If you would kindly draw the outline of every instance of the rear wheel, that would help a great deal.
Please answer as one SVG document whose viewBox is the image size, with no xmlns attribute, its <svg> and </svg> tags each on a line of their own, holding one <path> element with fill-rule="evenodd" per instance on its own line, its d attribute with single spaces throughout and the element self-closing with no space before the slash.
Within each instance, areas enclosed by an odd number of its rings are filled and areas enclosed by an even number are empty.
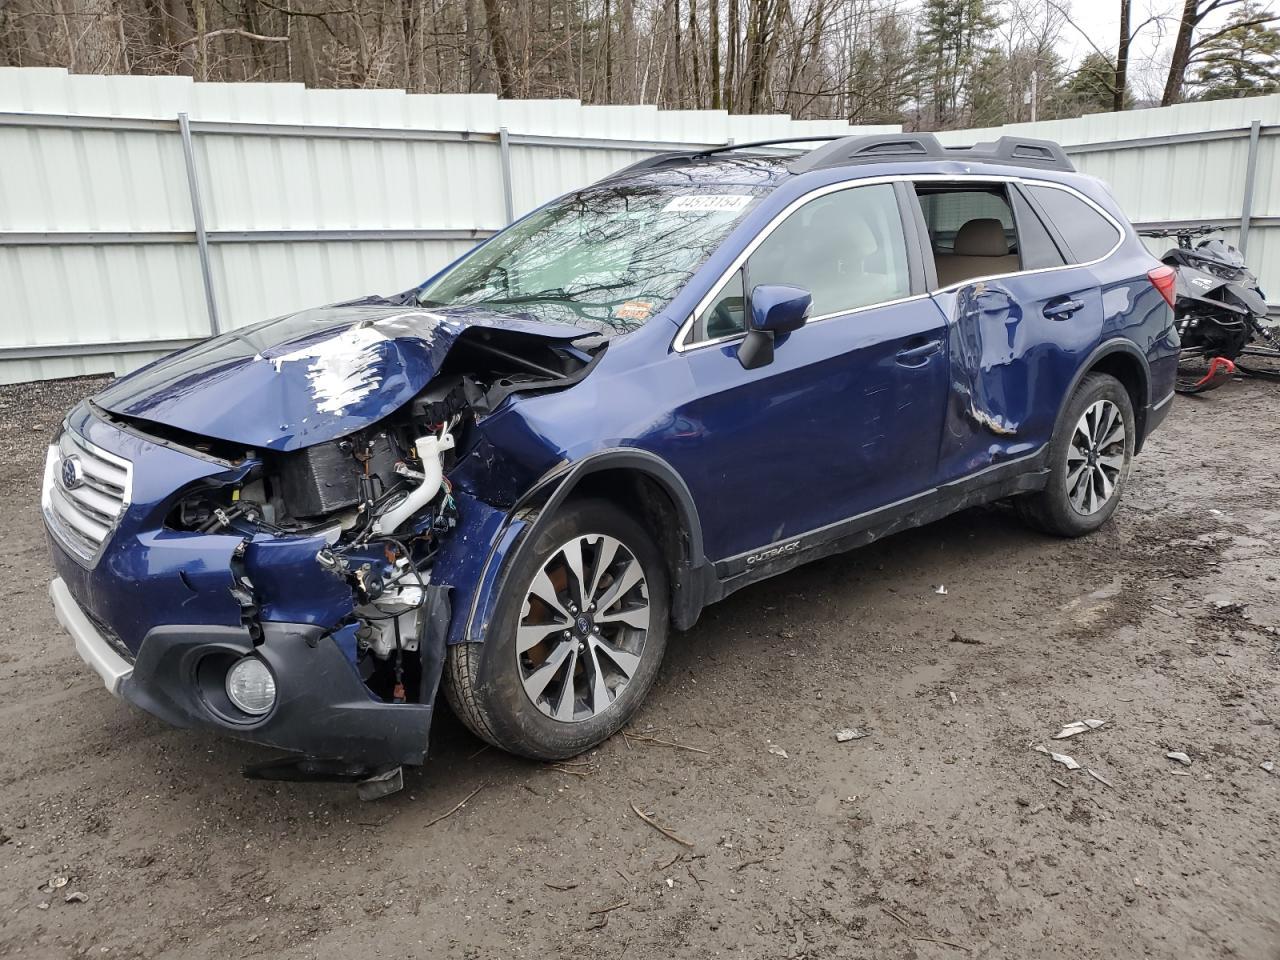
<svg viewBox="0 0 1280 960">
<path fill-rule="evenodd" d="M 531 544 L 521 549 L 505 579 L 488 635 L 484 643 L 454 645 L 448 652 L 444 690 L 455 712 L 480 738 L 515 753 L 539 759 L 560 759 L 580 753 L 612 735 L 633 715 L 654 681 L 665 649 L 668 627 L 667 575 L 660 551 L 638 523 L 608 502 L 586 501 L 565 506 Z"/>
<path fill-rule="evenodd" d="M 1023 518 L 1039 529 L 1062 536 L 1075 537 L 1095 531 L 1111 517 L 1119 503 L 1130 468 L 1136 437 L 1133 407 L 1127 391 L 1121 383 L 1109 374 L 1093 373 L 1086 376 L 1071 399 L 1050 444 L 1050 472 L 1045 489 L 1016 498 L 1015 503 Z"/>
</svg>

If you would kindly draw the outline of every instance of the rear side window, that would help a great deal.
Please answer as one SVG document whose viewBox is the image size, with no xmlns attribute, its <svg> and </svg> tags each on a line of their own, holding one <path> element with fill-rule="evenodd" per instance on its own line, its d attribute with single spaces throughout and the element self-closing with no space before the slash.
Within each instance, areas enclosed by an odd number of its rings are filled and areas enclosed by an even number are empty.
<svg viewBox="0 0 1280 960">
<path fill-rule="evenodd" d="M 997 220 L 1004 231 L 1010 250 L 1016 249 L 1016 238 L 1012 213 L 1002 188 L 967 188 L 961 187 L 925 188 L 918 186 L 918 195 L 935 253 L 950 254 L 954 252 L 954 241 L 957 234 L 966 223 L 976 220 Z"/>
<path fill-rule="evenodd" d="M 926 224 L 940 288 L 946 288 L 978 278 L 1004 275 L 1018 272 L 1024 268 L 1019 255 L 1020 239 L 1015 228 L 1015 218 L 1005 185 L 951 184 L 930 183 L 916 183 L 916 190 Z"/>
<path fill-rule="evenodd" d="M 1122 237 L 1115 227 L 1093 207 L 1071 192 L 1050 187 L 1028 186 L 1028 191 L 1046 213 L 1069 247 L 1072 259 L 1076 262 L 1087 262 L 1106 256 Z"/>
</svg>

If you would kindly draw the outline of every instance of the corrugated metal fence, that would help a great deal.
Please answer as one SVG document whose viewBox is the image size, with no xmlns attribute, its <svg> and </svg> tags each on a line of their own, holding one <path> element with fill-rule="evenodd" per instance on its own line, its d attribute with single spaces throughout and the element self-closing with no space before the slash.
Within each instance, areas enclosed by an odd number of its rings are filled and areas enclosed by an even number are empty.
<svg viewBox="0 0 1280 960">
<path fill-rule="evenodd" d="M 507 222 L 546 200 L 660 150 L 772 137 L 858 132 L 842 122 L 796 122 L 785 116 L 731 117 L 722 112 L 676 112 L 641 106 L 590 107 L 571 101 L 500 101 L 491 96 L 420 96 L 381 90 L 311 91 L 293 84 L 193 84 L 188 78 L 69 76 L 62 70 L 0 69 L 0 383 L 132 368 L 191 340 L 300 308 L 369 293 L 400 291 L 434 272 Z"/>
<path fill-rule="evenodd" d="M 308 91 L 298 85 L 194 84 L 187 78 L 69 76 L 62 70 L 0 68 L 0 383 L 132 368 L 194 339 L 296 309 L 366 293 L 400 290 L 432 273 L 523 211 L 657 150 L 775 137 L 892 130 L 776 116 L 731 117 L 722 112 L 663 111 L 641 106 L 591 107 L 572 101 L 500 101 L 490 96 L 421 96 L 392 91 Z M 1217 105 L 1198 105 L 1017 127 L 1065 143 L 1080 167 L 1107 179 L 1134 221 L 1241 223 L 1248 157 L 1256 170 L 1249 260 L 1264 264 L 1264 280 L 1280 286 L 1280 270 L 1265 255 L 1280 256 L 1276 137 L 1280 130 L 1279 96 Z"/>
</svg>

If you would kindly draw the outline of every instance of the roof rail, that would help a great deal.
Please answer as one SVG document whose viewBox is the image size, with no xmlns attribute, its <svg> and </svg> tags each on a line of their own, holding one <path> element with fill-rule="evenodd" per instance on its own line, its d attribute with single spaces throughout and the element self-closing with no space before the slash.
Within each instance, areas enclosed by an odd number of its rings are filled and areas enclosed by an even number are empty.
<svg viewBox="0 0 1280 960">
<path fill-rule="evenodd" d="M 923 160 L 953 160 L 1029 167 L 1071 172 L 1075 169 L 1060 145 L 1049 140 L 1004 136 L 992 142 L 984 142 L 965 147 L 946 147 L 931 133 L 848 136 L 812 151 L 794 160 L 789 166 L 792 173 L 798 174 L 820 169 L 875 162 Z"/>
<path fill-rule="evenodd" d="M 688 162 L 702 156 L 702 151 L 671 151 L 646 157 L 614 172 L 603 178 L 603 180 L 611 180 L 627 176 L 647 170 L 654 170 L 664 167 Z"/>
<path fill-rule="evenodd" d="M 1004 136 L 994 141 L 977 143 L 971 146 L 945 146 L 931 133 L 906 134 L 836 135 L 808 136 L 762 140 L 696 150 L 680 150 L 654 155 L 627 166 L 604 179 L 610 179 L 681 164 L 731 151 L 819 142 L 827 144 L 793 159 L 787 168 L 794 174 L 829 168 L 876 162 L 923 160 L 954 160 L 1073 172 L 1075 168 L 1059 144 L 1049 140 Z"/>
<path fill-rule="evenodd" d="M 770 139 L 737 143 L 728 143 L 724 145 L 700 150 L 683 150 L 666 152 L 645 158 L 615 172 L 605 179 L 611 179 L 640 172 L 646 170 L 652 170 L 732 151 L 764 147 L 772 147 L 798 143 L 825 142 L 847 139 L 847 135 L 834 134 L 828 135 Z"/>
<path fill-rule="evenodd" d="M 762 147 L 783 146 L 787 144 L 836 141 L 849 138 L 849 134 L 831 134 L 827 135 L 814 135 L 784 138 L 768 139 L 738 143 L 731 143 L 703 151 L 704 156 L 729 151 Z"/>
</svg>

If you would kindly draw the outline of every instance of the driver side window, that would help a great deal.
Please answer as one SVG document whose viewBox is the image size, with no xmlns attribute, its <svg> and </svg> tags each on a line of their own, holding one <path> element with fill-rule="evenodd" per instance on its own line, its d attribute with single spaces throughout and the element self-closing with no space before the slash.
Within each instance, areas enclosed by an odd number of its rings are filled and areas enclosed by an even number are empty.
<svg viewBox="0 0 1280 960">
<path fill-rule="evenodd" d="M 745 290 L 761 284 L 783 284 L 806 288 L 813 297 L 812 317 L 829 316 L 908 296 L 910 288 L 905 239 L 894 189 L 889 183 L 845 189 L 816 198 L 796 210 L 771 233 L 750 256 L 744 268 L 734 274 L 695 322 L 696 340 L 710 340 L 744 332 L 749 305 Z"/>
</svg>

